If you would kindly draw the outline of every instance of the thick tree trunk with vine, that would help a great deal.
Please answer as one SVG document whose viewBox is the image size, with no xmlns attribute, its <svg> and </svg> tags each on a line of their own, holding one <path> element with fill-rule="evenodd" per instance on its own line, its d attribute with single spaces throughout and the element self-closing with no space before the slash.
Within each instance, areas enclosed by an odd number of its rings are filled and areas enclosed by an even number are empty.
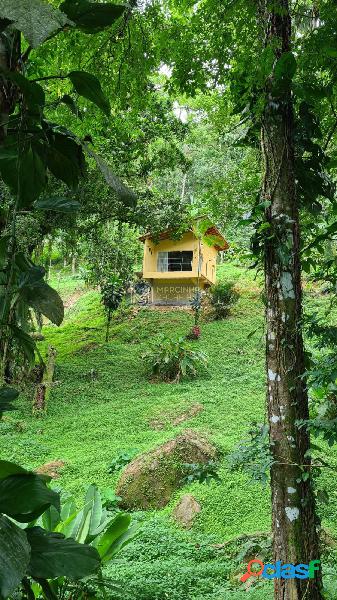
<svg viewBox="0 0 337 600">
<path fill-rule="evenodd" d="M 298 207 L 296 197 L 294 165 L 294 136 L 293 111 L 290 84 L 283 81 L 282 88 L 277 88 L 272 76 L 267 84 L 266 105 L 262 121 L 262 147 L 265 166 L 263 200 L 271 202 L 266 211 L 266 219 L 269 223 L 265 244 L 265 283 L 267 306 L 266 310 L 267 330 L 266 359 L 268 386 L 267 394 L 271 452 L 274 460 L 271 470 L 273 544 L 274 560 L 286 563 L 308 563 L 319 558 L 319 548 L 315 514 L 315 505 L 311 478 L 309 437 L 305 429 L 296 427 L 296 420 L 308 418 L 308 399 L 306 385 L 303 375 L 305 368 L 305 359 L 301 327 L 302 303 L 299 245 L 300 240 Z M 261 0 L 259 4 L 265 35 L 265 43 L 273 48 L 276 61 L 282 54 L 290 51 L 291 21 L 287 0 L 277 0 L 271 3 L 266 0 Z M 322 598 L 320 572 L 316 572 L 314 579 L 275 579 L 275 600 L 318 600 Z"/>
</svg>

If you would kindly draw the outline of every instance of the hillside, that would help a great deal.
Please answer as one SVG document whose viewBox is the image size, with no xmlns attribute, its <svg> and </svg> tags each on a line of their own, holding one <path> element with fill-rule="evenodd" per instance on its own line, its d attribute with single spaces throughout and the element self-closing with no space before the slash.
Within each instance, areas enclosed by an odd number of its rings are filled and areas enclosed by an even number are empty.
<svg viewBox="0 0 337 600">
<path fill-rule="evenodd" d="M 233 574 L 242 572 L 242 567 L 222 544 L 240 535 L 270 531 L 269 489 L 250 482 L 245 474 L 229 472 L 226 456 L 247 433 L 251 421 L 264 422 L 264 321 L 260 286 L 251 272 L 229 264 L 221 266 L 221 278 L 235 280 L 241 297 L 228 320 L 203 323 L 201 339 L 195 343 L 208 354 L 208 373 L 193 381 L 174 384 L 150 382 L 141 356 L 150 342 L 162 335 L 185 335 L 191 326 L 193 316 L 186 310 L 154 310 L 145 308 L 129 313 L 112 324 L 109 344 L 105 342 L 104 316 L 97 291 L 85 289 L 80 280 L 66 278 L 58 284 L 68 306 L 64 323 L 60 328 L 49 325 L 44 328 L 45 340 L 39 346 L 43 355 L 49 343 L 57 348 L 57 372 L 47 415 L 39 419 L 31 415 L 32 385 L 20 399 L 18 411 L 6 418 L 2 428 L 2 456 L 33 468 L 57 459 L 65 463 L 56 485 L 74 494 L 80 502 L 89 483 L 95 482 L 101 489 L 114 488 L 119 474 L 110 475 L 108 469 L 113 458 L 121 452 L 148 450 L 170 439 L 186 428 L 192 428 L 205 434 L 223 453 L 220 472 L 221 483 L 212 482 L 209 486 L 194 483 L 180 490 L 165 509 L 134 515 L 142 524 L 142 535 L 114 562 L 113 578 L 124 585 L 124 593 L 116 591 L 115 598 L 134 598 L 138 600 L 199 600 L 203 598 L 217 600 L 246 598 Z M 193 493 L 202 508 L 193 528 L 188 534 L 172 523 L 170 516 L 173 508 L 185 492 Z M 323 515 L 325 528 L 336 530 L 332 503 L 336 505 L 337 484 L 329 481 L 330 494 L 333 500 Z M 250 590 L 249 597 L 253 600 L 271 599 L 273 594 L 269 583 Z M 319 306 L 325 301 L 318 294 L 308 292 L 308 302 Z M 183 417 L 196 404 L 203 408 L 194 417 Z M 322 475 L 322 483 L 328 481 L 329 476 Z"/>
</svg>

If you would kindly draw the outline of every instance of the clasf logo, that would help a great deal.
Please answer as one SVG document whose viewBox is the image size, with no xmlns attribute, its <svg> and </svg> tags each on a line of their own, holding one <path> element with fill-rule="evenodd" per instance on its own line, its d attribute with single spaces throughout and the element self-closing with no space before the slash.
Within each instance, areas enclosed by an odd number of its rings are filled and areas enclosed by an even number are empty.
<svg viewBox="0 0 337 600">
<path fill-rule="evenodd" d="M 264 564 L 260 559 L 252 559 L 247 566 L 247 571 L 240 579 L 243 583 L 252 576 L 256 577 L 261 576 L 267 579 L 281 578 L 286 579 L 291 579 L 295 578 L 302 579 L 313 579 L 315 576 L 315 572 L 320 569 L 320 560 L 313 560 L 308 564 L 301 563 L 296 565 L 288 563 L 281 564 L 283 562 L 278 561 L 274 564 Z M 256 571 L 256 564 L 259 567 Z"/>
</svg>

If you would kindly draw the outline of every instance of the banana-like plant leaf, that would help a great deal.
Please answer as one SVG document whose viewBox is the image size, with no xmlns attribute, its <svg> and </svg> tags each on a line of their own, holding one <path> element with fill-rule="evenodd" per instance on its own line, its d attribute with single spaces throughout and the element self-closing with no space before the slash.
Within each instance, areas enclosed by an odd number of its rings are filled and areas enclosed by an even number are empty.
<svg viewBox="0 0 337 600">
<path fill-rule="evenodd" d="M 41 518 L 40 516 L 40 521 L 44 529 L 48 531 L 55 531 L 55 530 L 57 526 L 60 522 L 60 514 L 58 510 L 52 505 L 42 514 Z"/>
<path fill-rule="evenodd" d="M 27 286 L 23 289 L 22 294 L 27 304 L 47 317 L 50 321 L 59 326 L 62 322 L 64 317 L 64 306 L 61 298 L 57 292 L 46 283 L 43 281 L 38 281 L 35 285 Z"/>
<path fill-rule="evenodd" d="M 95 33 L 104 29 L 112 24 L 122 15 L 125 10 L 125 6 L 106 3 L 89 2 L 86 0 L 66 0 L 61 4 L 60 8 L 76 25 L 79 29 L 85 33 Z"/>
<path fill-rule="evenodd" d="M 14 27 L 22 32 L 26 39 L 33 48 L 37 47 L 56 31 L 68 24 L 73 24 L 64 13 L 52 6 L 52 5 L 41 0 L 21 0 L 17 2 L 12 0 L 0 0 L 0 18 L 8 20 L 13 23 Z"/>
<path fill-rule="evenodd" d="M 22 329 L 12 325 L 11 330 L 13 336 L 17 341 L 20 348 L 29 364 L 34 365 L 35 355 L 35 348 L 36 346 L 34 340 Z"/>
<path fill-rule="evenodd" d="M 34 208 L 40 210 L 48 210 L 65 213 L 70 213 L 77 212 L 81 206 L 79 202 L 71 199 L 59 197 L 50 197 L 48 198 L 41 198 L 35 202 Z"/>
<path fill-rule="evenodd" d="M 8 598 L 17 587 L 25 574 L 30 560 L 30 548 L 25 531 L 19 528 L 18 526 L 3 515 L 0 515 L 0 554 L 1 558 L 0 563 L 0 600 L 4 600 Z"/>
<path fill-rule="evenodd" d="M 92 544 L 98 551 L 101 558 L 104 563 L 109 562 L 123 547 L 134 539 L 138 533 L 138 526 L 134 526 L 130 527 L 131 519 L 130 515 L 123 513 L 118 514 L 107 530 L 95 539 Z"/>
<path fill-rule="evenodd" d="M 100 558 L 96 549 L 90 546 L 84 544 L 80 544 L 71 538 L 64 538 L 63 534 L 46 532 L 41 527 L 33 527 L 26 530 L 27 537 L 31 548 L 31 560 L 28 568 L 28 572 L 32 577 L 37 578 L 50 579 L 62 576 L 75 580 L 88 576 L 96 572 L 100 566 Z"/>
<path fill-rule="evenodd" d="M 0 480 L 4 479 L 9 476 L 11 475 L 22 474 L 28 474 L 29 472 L 21 466 L 9 461 L 1 460 L 0 463 Z"/>
<path fill-rule="evenodd" d="M 0 512 L 5 514 L 18 521 L 24 523 L 28 523 L 41 515 L 51 504 L 59 511 L 60 509 L 60 499 L 58 494 L 47 486 L 45 480 L 38 475 L 33 473 L 18 473 L 6 477 L 0 480 Z"/>
<path fill-rule="evenodd" d="M 105 515 L 102 506 L 101 495 L 96 485 L 90 485 L 87 491 L 85 501 L 87 503 L 91 503 L 90 517 L 89 530 L 89 535 L 92 536 L 97 535 L 97 530 L 102 523 L 102 519 Z"/>
<path fill-rule="evenodd" d="M 73 71 L 68 74 L 68 76 L 78 94 L 97 105 L 108 117 L 111 111 L 110 104 L 103 92 L 99 81 L 93 74 L 83 71 Z"/>
</svg>

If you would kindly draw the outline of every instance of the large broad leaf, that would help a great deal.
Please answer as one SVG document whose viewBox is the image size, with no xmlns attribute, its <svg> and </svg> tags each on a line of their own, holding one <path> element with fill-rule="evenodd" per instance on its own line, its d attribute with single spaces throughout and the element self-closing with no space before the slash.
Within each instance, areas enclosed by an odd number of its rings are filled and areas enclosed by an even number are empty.
<svg viewBox="0 0 337 600">
<path fill-rule="evenodd" d="M 25 98 L 27 105 L 30 106 L 36 105 L 43 106 L 45 102 L 45 96 L 43 88 L 37 83 L 29 80 L 19 72 L 5 71 L 1 73 L 5 79 L 12 81 L 18 87 L 19 87 Z"/>
<path fill-rule="evenodd" d="M 103 562 L 108 562 L 126 545 L 134 539 L 138 533 L 138 526 L 134 526 L 130 527 L 131 517 L 127 514 L 122 513 L 117 515 L 114 520 L 105 532 L 96 538 L 91 544 L 96 547 Z"/>
<path fill-rule="evenodd" d="M 73 24 L 66 15 L 48 3 L 41 0 L 0 0 L 0 17 L 8 20 L 13 23 L 14 27 L 22 32 L 26 39 L 33 48 L 37 47 L 53 33 L 67 24 Z"/>
<path fill-rule="evenodd" d="M 35 200 L 36 200 L 46 185 L 46 169 L 43 161 L 40 155 L 31 144 L 19 157 L 18 166 L 19 188 L 20 206 L 26 206 L 31 204 Z"/>
<path fill-rule="evenodd" d="M 104 519 L 105 513 L 102 506 L 101 495 L 96 485 L 90 485 L 87 491 L 85 501 L 87 503 L 91 503 L 90 518 L 89 531 L 89 535 L 93 536 L 98 534 L 100 525 L 102 525 L 102 520 Z"/>
<path fill-rule="evenodd" d="M 26 530 L 27 537 L 31 547 L 31 560 L 28 568 L 28 572 L 32 577 L 52 579 L 61 576 L 65 576 L 71 579 L 79 579 L 90 575 L 96 572 L 100 566 L 100 558 L 96 549 L 90 546 L 78 543 L 74 540 L 70 538 L 64 538 L 63 534 L 46 532 L 39 527 L 34 527 Z"/>
<path fill-rule="evenodd" d="M 10 475 L 0 481 L 0 512 L 4 513 L 18 521 L 23 523 L 27 523 L 37 518 L 51 505 L 55 506 L 56 510 L 60 510 L 60 502 L 59 495 L 54 491 L 49 488 L 43 478 L 36 474 L 32 473 L 25 473 L 21 474 Z"/>
<path fill-rule="evenodd" d="M 102 30 L 114 23 L 123 13 L 126 7 L 109 3 L 93 3 L 86 0 L 67 0 L 61 4 L 60 8 L 76 25 L 80 29 L 86 33 L 94 33 Z"/>
<path fill-rule="evenodd" d="M 57 526 L 60 522 L 61 519 L 59 511 L 53 506 L 50 506 L 42 515 L 40 518 L 39 523 L 42 524 L 43 528 L 48 531 L 54 531 Z"/>
<path fill-rule="evenodd" d="M 36 346 L 34 340 L 22 329 L 12 325 L 11 330 L 13 338 L 16 339 L 21 350 L 29 364 L 34 365 L 35 357 L 35 350 Z"/>
<path fill-rule="evenodd" d="M 71 71 L 68 76 L 78 94 L 96 104 L 108 117 L 111 111 L 110 104 L 103 92 L 99 80 L 93 75 L 84 71 Z"/>
<path fill-rule="evenodd" d="M 34 285 L 26 287 L 22 290 L 22 295 L 27 304 L 48 318 L 50 321 L 59 326 L 62 322 L 64 317 L 64 307 L 63 302 L 56 290 L 55 290 L 43 281 L 41 281 Z"/>
<path fill-rule="evenodd" d="M 0 463 L 0 480 L 5 478 L 11 475 L 20 474 L 28 474 L 29 472 L 21 466 L 11 462 L 3 460 L 1 460 Z"/>
<path fill-rule="evenodd" d="M 71 199 L 59 197 L 50 197 L 48 198 L 42 198 L 36 201 L 34 207 L 39 210 L 48 210 L 65 213 L 71 213 L 76 212 L 82 207 L 78 201 Z"/>
<path fill-rule="evenodd" d="M 108 184 L 113 190 L 117 196 L 122 202 L 128 206 L 133 207 L 136 205 L 137 195 L 121 181 L 118 176 L 115 175 L 112 170 L 102 158 L 91 150 L 87 149 L 88 153 L 94 158 L 105 179 Z"/>
<path fill-rule="evenodd" d="M 49 144 L 47 147 L 47 153 L 46 158 L 48 168 L 55 177 L 65 182 L 69 187 L 73 188 L 78 185 L 79 178 L 83 175 L 85 166 L 82 148 L 72 137 L 59 132 L 52 131 L 49 135 Z"/>
<path fill-rule="evenodd" d="M 30 548 L 25 531 L 21 529 L 2 514 L 0 517 L 0 554 L 1 558 L 0 563 L 0 600 L 6 600 L 17 587 L 25 574 L 30 560 Z"/>
</svg>

